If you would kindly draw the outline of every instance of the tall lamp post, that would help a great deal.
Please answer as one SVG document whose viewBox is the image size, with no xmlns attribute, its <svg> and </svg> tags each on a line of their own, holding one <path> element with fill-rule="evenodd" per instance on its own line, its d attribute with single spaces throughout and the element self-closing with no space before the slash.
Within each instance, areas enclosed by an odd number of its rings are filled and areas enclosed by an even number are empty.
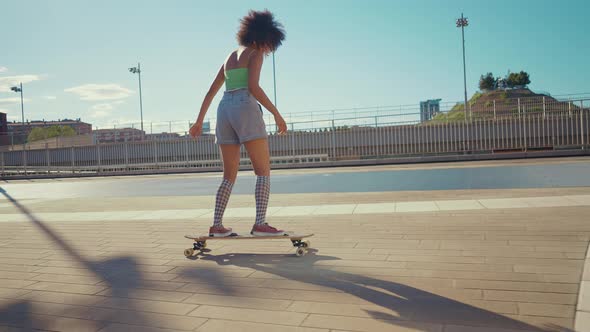
<svg viewBox="0 0 590 332">
<path fill-rule="evenodd" d="M 467 105 L 468 101 L 467 100 L 466 79 L 466 75 L 465 54 L 465 44 L 464 31 L 464 27 L 468 26 L 468 18 L 464 17 L 462 12 L 460 19 L 459 17 L 456 21 L 456 26 L 461 28 L 462 34 L 462 42 L 463 56 L 464 78 L 464 100 L 465 104 L 464 105 L 465 119 L 467 119 Z"/>
<path fill-rule="evenodd" d="M 22 119 L 23 131 L 24 129 L 24 106 L 23 97 L 22 82 L 18 85 L 20 86 L 14 86 L 10 88 L 13 91 L 17 93 L 21 92 L 20 93 L 21 101 L 21 111 Z"/>
<path fill-rule="evenodd" d="M 21 103 L 21 107 L 22 125 L 22 129 L 23 137 L 25 133 L 24 108 L 22 83 L 22 81 L 18 86 L 14 86 L 10 88 L 13 92 L 19 93 L 20 91 Z M 27 162 L 26 161 L 26 137 L 24 137 L 23 138 L 23 163 L 25 174 L 27 173 L 26 166 Z"/>
<path fill-rule="evenodd" d="M 138 66 L 129 68 L 129 71 L 134 74 L 138 74 L 139 84 L 140 104 L 140 117 L 141 121 L 142 141 L 143 139 L 144 132 L 143 123 L 143 119 L 142 102 L 142 98 L 141 79 L 141 74 L 140 63 L 138 63 Z"/>
</svg>

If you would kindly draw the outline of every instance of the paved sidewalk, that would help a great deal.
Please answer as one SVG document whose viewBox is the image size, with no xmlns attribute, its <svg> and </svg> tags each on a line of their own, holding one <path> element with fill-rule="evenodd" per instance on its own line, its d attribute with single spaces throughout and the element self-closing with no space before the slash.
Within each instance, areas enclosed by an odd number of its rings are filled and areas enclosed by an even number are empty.
<svg viewBox="0 0 590 332">
<path fill-rule="evenodd" d="M 209 241 L 210 251 L 193 260 L 184 258 L 181 251 L 192 244 L 182 235 L 206 230 L 210 222 L 209 212 L 191 216 L 191 212 L 211 209 L 212 196 L 99 198 L 48 200 L 17 200 L 18 208 L 4 196 L 0 200 L 0 331 L 40 330 L 69 331 L 438 331 L 442 332 L 493 331 L 568 331 L 573 328 L 580 283 L 590 235 L 590 188 L 565 189 L 503 190 L 272 195 L 270 223 L 301 232 L 313 232 L 312 251 L 302 258 L 293 257 L 294 249 L 287 240 L 259 241 Z M 226 224 L 243 233 L 251 227 L 252 196 L 233 195 Z"/>
</svg>

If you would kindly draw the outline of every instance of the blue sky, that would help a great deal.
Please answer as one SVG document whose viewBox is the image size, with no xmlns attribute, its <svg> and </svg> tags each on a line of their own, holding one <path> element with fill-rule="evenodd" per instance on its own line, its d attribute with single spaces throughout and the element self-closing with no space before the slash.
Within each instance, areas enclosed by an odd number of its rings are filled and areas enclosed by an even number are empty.
<svg viewBox="0 0 590 332">
<path fill-rule="evenodd" d="M 0 18 L 3 46 L 0 55 L 0 109 L 8 113 L 11 120 L 21 120 L 18 95 L 9 91 L 9 86 L 18 81 L 24 81 L 25 118 L 53 120 L 79 117 L 99 128 L 139 121 L 137 78 L 126 70 L 141 61 L 144 115 L 145 122 L 187 121 L 195 119 L 202 99 L 225 56 L 236 47 L 235 34 L 239 20 L 250 9 L 270 9 L 285 26 L 288 38 L 276 54 L 278 108 L 284 114 L 332 109 L 407 104 L 418 104 L 421 99 L 440 98 L 447 102 L 461 100 L 463 88 L 461 48 L 461 34 L 454 21 L 463 11 L 470 21 L 466 34 L 468 93 L 476 92 L 479 75 L 491 71 L 498 77 L 509 71 L 529 71 L 532 80 L 531 89 L 556 94 L 589 92 L 590 22 L 586 19 L 590 4 L 586 1 L 443 1 L 344 0 L 260 1 L 227 0 L 221 1 L 112 1 L 59 0 L 53 1 L 3 0 Z M 261 84 L 272 97 L 272 60 L 269 56 L 264 63 Z M 216 107 L 213 103 L 208 115 L 214 115 Z"/>
</svg>

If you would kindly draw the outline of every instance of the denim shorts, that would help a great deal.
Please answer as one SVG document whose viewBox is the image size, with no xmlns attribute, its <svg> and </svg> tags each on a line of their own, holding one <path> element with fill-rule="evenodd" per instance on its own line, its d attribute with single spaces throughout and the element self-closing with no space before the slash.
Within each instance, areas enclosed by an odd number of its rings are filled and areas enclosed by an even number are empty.
<svg viewBox="0 0 590 332">
<path fill-rule="evenodd" d="M 261 108 L 256 99 L 249 93 L 247 89 L 239 89 L 225 92 L 219 105 L 217 110 L 216 141 L 217 144 L 241 144 L 248 141 L 267 137 L 266 127 L 264 122 Z"/>
</svg>

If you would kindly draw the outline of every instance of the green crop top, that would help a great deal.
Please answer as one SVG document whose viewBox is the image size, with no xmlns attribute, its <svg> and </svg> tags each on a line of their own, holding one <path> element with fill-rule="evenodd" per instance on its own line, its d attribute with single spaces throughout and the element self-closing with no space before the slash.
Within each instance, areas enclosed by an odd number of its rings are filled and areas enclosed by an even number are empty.
<svg viewBox="0 0 590 332">
<path fill-rule="evenodd" d="M 248 88 L 248 68 L 234 68 L 236 69 L 225 70 L 225 79 L 226 91 L 229 91 L 244 88 Z"/>
</svg>

